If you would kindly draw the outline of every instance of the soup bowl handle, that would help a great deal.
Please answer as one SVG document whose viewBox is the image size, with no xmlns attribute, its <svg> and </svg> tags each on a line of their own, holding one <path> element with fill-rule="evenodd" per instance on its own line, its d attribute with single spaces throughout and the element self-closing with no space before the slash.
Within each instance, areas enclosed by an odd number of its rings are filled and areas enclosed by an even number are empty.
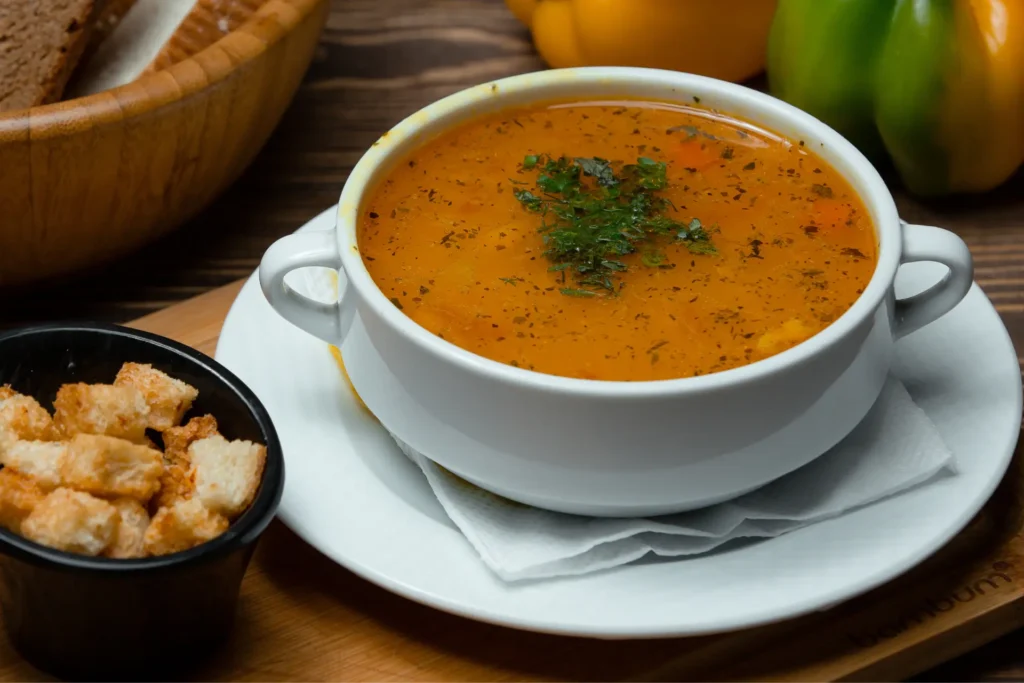
<svg viewBox="0 0 1024 683">
<path fill-rule="evenodd" d="M 923 262 L 935 262 L 945 265 L 949 270 L 940 281 L 926 290 L 908 298 L 897 300 L 895 304 L 895 319 L 894 336 L 898 339 L 938 319 L 950 311 L 966 296 L 973 282 L 973 264 L 970 252 L 965 243 L 954 233 L 937 227 L 909 224 L 902 222 L 902 263 Z"/>
<path fill-rule="evenodd" d="M 339 344 L 347 333 L 353 319 L 354 307 L 347 285 L 341 293 L 337 301 L 332 303 L 318 301 L 299 293 L 285 282 L 285 277 L 294 270 L 309 267 L 321 267 L 339 271 L 343 268 L 334 230 L 292 234 L 278 240 L 265 252 L 259 267 L 259 279 L 261 288 L 270 305 L 284 318 L 301 329 L 331 344 Z"/>
</svg>

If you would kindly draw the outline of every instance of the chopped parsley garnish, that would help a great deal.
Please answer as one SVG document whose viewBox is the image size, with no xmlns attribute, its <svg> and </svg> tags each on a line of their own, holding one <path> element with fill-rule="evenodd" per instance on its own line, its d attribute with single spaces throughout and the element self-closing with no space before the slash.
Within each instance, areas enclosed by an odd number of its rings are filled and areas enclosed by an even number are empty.
<svg viewBox="0 0 1024 683">
<path fill-rule="evenodd" d="M 646 247 L 643 263 L 651 267 L 664 267 L 667 257 L 652 244 L 660 239 L 662 244 L 682 243 L 694 254 L 713 254 L 717 251 L 711 241 L 709 232 L 697 218 L 685 223 L 674 218 L 675 208 L 669 200 L 658 193 L 668 186 L 666 164 L 644 157 L 638 158 L 635 164 L 613 166 L 612 162 L 599 158 L 554 158 L 544 155 L 528 155 L 522 165 L 523 170 L 537 172 L 536 191 L 521 186 L 514 189 L 515 197 L 525 209 L 542 216 L 541 231 L 546 249 L 543 254 L 554 263 L 549 270 L 571 273 L 578 287 L 561 288 L 561 293 L 568 296 L 595 296 L 595 290 L 615 293 L 615 278 L 629 267 L 621 258 Z"/>
</svg>

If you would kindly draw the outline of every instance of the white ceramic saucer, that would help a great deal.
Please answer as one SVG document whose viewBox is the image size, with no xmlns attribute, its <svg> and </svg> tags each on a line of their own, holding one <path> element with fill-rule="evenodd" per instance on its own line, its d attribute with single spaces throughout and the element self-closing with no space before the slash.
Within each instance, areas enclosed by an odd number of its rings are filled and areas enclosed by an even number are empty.
<svg viewBox="0 0 1024 683">
<path fill-rule="evenodd" d="M 977 286 L 953 313 L 897 343 L 897 371 L 916 401 L 928 413 L 957 457 L 961 473 L 835 519 L 768 541 L 742 545 L 697 558 L 671 561 L 644 561 L 589 576 L 507 585 L 490 573 L 443 512 L 416 466 L 406 459 L 373 417 L 358 406 L 325 345 L 279 318 L 264 299 L 254 276 L 244 287 L 226 320 L 216 356 L 254 389 L 273 417 L 285 450 L 288 476 L 279 515 L 299 536 L 333 560 L 386 589 L 437 608 L 476 619 L 530 630 L 611 638 L 695 635 L 753 626 L 829 607 L 892 579 L 929 556 L 956 534 L 986 502 L 1009 464 L 1021 424 L 1021 376 L 1013 346 L 995 310 Z M 935 279 L 934 269 L 905 267 L 896 285 L 902 296 L 918 291 Z M 333 209 L 312 220 L 303 230 L 332 229 Z"/>
</svg>

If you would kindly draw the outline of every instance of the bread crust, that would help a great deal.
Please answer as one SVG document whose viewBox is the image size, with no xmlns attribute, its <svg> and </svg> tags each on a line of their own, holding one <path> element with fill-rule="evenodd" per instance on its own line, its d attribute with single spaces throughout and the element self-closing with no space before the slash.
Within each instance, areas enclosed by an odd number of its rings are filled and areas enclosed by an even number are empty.
<svg viewBox="0 0 1024 683">
<path fill-rule="evenodd" d="M 198 53 L 216 42 L 245 23 L 264 5 L 267 0 L 197 0 L 194 6 L 154 59 L 143 73 L 152 73 L 165 69 Z"/>
</svg>

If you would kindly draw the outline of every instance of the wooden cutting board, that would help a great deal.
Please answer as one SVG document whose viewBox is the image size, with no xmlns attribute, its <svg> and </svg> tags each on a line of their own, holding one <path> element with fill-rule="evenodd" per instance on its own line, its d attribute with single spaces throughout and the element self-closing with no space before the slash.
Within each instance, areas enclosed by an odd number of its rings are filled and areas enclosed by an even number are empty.
<svg viewBox="0 0 1024 683">
<path fill-rule="evenodd" d="M 713 637 L 651 641 L 609 642 L 533 634 L 481 624 L 442 613 L 385 592 L 327 560 L 276 521 L 265 536 L 243 585 L 238 624 L 228 647 L 193 676 L 202 680 L 593 680 L 894 680 L 909 677 L 1024 626 L 1024 458 L 1019 449 L 1011 470 L 988 505 L 954 541 L 915 570 L 889 584 L 833 609 L 779 624 Z M 177 339 L 212 355 L 223 319 L 242 283 L 236 283 L 133 322 L 134 326 Z M 0 647 L 0 680 L 33 680 L 40 675 L 18 659 L 6 644 Z"/>
</svg>

